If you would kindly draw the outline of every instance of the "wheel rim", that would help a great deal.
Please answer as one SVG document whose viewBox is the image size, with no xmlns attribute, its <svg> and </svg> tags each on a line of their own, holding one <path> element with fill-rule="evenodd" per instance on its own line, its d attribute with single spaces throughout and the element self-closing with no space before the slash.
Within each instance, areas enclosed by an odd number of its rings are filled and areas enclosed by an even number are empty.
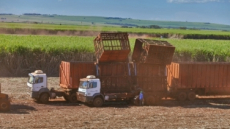
<svg viewBox="0 0 230 129">
<path fill-rule="evenodd" d="M 102 104 L 102 102 L 100 98 L 96 98 L 94 103 L 96 107 L 97 106 L 101 106 Z"/>
<path fill-rule="evenodd" d="M 48 95 L 49 94 L 43 94 L 41 98 L 41 102 L 46 103 L 47 103 L 49 98 Z"/>
<path fill-rule="evenodd" d="M 45 102 L 48 98 L 48 96 L 46 95 L 45 96 L 44 94 L 43 99 Z"/>
</svg>

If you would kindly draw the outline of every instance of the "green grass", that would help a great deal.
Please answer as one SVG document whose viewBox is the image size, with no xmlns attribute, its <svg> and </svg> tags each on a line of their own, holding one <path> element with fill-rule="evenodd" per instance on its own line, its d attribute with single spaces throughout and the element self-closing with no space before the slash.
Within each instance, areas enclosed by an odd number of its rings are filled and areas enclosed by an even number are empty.
<svg viewBox="0 0 230 129">
<path fill-rule="evenodd" d="M 52 55 L 59 55 L 69 53 L 94 53 L 93 40 L 96 37 L 88 37 L 66 36 L 39 36 L 29 35 L 25 36 L 11 35 L 0 35 L 0 55 L 9 54 L 15 54 L 24 55 L 40 53 L 44 53 Z M 226 40 L 202 40 L 180 39 L 162 39 L 167 41 L 176 47 L 176 51 L 175 52 L 177 56 L 182 57 L 186 55 L 190 58 L 195 61 L 227 61 L 230 56 L 230 42 Z M 133 49 L 135 41 L 134 37 L 130 39 L 131 48 Z"/>
<path fill-rule="evenodd" d="M 37 53 L 41 52 L 53 54 L 61 54 L 75 52 L 73 53 L 86 52 L 93 52 L 94 50 L 92 42 L 93 41 L 93 37 L 87 37 L 59 36 L 35 36 L 31 35 L 27 36 L 4 35 L 0 35 L 0 51 L 2 54 L 5 53 L 15 53 L 25 55 L 23 54 L 32 53 Z"/>
<path fill-rule="evenodd" d="M 229 61 L 230 53 L 230 42 L 226 40 L 203 40 L 185 39 L 167 39 L 166 41 L 170 42 L 170 43 L 176 47 L 175 55 L 176 54 L 179 56 L 190 56 L 190 58 L 194 61 L 209 61 L 213 62 L 220 61 Z"/>
</svg>

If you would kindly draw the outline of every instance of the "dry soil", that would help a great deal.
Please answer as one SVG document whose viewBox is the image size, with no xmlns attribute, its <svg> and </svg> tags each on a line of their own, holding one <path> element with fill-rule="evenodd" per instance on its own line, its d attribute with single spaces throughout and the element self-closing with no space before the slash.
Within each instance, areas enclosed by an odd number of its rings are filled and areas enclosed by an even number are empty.
<svg viewBox="0 0 230 129">
<path fill-rule="evenodd" d="M 11 99 L 11 110 L 8 112 L 0 112 L 0 128 L 41 128 L 69 129 L 70 128 L 121 128 L 127 129 L 136 128 L 157 128 L 161 129 L 166 128 L 192 128 L 190 129 L 199 128 L 230 128 L 230 98 L 227 96 L 216 98 L 218 97 L 200 97 L 193 102 L 180 102 L 170 99 L 161 101 L 163 102 L 156 106 L 144 106 L 140 107 L 138 106 L 128 105 L 125 103 L 108 103 L 100 108 L 89 107 L 86 105 L 79 103 L 72 104 L 65 102 L 63 98 L 59 98 L 56 100 L 51 100 L 51 102 L 47 104 L 40 104 L 33 101 L 27 93 L 27 88 L 26 84 L 27 78 L 0 78 L 0 82 L 2 85 L 2 92 L 8 94 Z M 48 78 L 49 86 L 58 88 L 59 78 Z"/>
</svg>

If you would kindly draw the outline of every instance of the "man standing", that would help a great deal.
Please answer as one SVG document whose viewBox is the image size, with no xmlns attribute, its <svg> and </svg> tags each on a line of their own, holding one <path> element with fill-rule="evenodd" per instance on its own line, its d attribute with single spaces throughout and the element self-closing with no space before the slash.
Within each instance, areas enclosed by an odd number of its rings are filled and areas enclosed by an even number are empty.
<svg viewBox="0 0 230 129">
<path fill-rule="evenodd" d="M 139 98 L 139 105 L 142 106 L 144 101 L 144 98 L 143 93 L 144 92 L 140 91 Z"/>
</svg>

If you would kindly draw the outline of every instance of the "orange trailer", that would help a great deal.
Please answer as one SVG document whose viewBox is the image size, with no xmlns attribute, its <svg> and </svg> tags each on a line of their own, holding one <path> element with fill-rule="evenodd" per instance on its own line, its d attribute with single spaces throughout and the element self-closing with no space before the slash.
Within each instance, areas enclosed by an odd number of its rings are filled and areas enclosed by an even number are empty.
<svg viewBox="0 0 230 129">
<path fill-rule="evenodd" d="M 96 75 L 96 70 L 94 62 L 68 62 L 62 61 L 60 65 L 59 74 L 60 80 L 60 84 L 59 84 L 61 88 L 68 89 L 75 89 L 77 90 L 79 86 L 80 80 L 80 78 L 83 78 L 87 76 L 88 75 Z"/>
<path fill-rule="evenodd" d="M 167 66 L 167 74 L 168 90 L 171 92 L 173 96 L 178 98 L 179 100 L 183 100 L 187 99 L 191 100 L 195 99 L 195 95 L 230 95 L 230 81 L 229 77 L 230 73 L 230 63 L 221 63 L 195 62 L 181 62 L 177 63 L 170 63 L 172 64 Z"/>
</svg>

